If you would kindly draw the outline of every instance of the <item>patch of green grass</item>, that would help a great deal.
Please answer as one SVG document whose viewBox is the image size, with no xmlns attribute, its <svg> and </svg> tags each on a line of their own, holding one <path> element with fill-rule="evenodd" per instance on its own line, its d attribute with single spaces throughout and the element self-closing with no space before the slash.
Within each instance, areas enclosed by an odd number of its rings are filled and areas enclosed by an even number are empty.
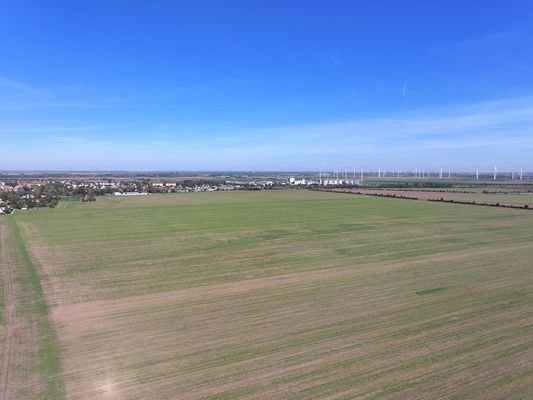
<svg viewBox="0 0 533 400">
<path fill-rule="evenodd" d="M 80 202 L 82 197 L 82 195 L 75 195 L 73 196 L 61 196 L 60 199 L 61 202 Z"/>
<path fill-rule="evenodd" d="M 4 324 L 4 287 L 3 279 L 4 275 L 3 271 L 0 271 L 0 325 Z M 0 258 L 0 268 L 2 268 L 3 267 L 2 262 L 6 262 L 8 260 L 3 260 Z M 0 257 L 3 257 L 2 256 L 2 243 L 0 240 Z"/>
<path fill-rule="evenodd" d="M 448 289 L 447 287 L 437 287 L 435 288 L 427 289 L 419 291 L 416 292 L 416 295 L 421 296 L 432 294 L 444 291 Z"/>
<path fill-rule="evenodd" d="M 32 293 L 32 305 L 38 328 L 39 357 L 40 359 L 39 372 L 43 376 L 45 383 L 45 388 L 38 399 L 47 400 L 56 400 L 63 399 L 65 394 L 61 375 L 62 371 L 60 360 L 60 352 L 56 333 L 53 325 L 49 319 L 49 308 L 45 298 L 38 271 L 29 254 L 15 217 L 10 217 L 12 236 L 12 242 L 17 253 L 17 257 L 26 270 L 24 285 L 28 285 Z"/>
</svg>

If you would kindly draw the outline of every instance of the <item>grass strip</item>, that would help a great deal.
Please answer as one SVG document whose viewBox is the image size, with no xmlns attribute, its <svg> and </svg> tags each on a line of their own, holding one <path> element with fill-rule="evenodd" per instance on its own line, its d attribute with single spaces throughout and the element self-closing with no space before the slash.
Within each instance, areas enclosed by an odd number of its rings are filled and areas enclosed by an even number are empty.
<svg viewBox="0 0 533 400">
<path fill-rule="evenodd" d="M 432 294 L 443 291 L 447 290 L 447 287 L 435 287 L 437 288 L 425 289 L 427 290 L 418 291 L 417 290 L 416 295 L 420 296 Z"/>
<path fill-rule="evenodd" d="M 25 244 L 24 239 L 14 216 L 11 217 L 12 235 L 12 240 L 14 247 L 17 251 L 21 264 L 26 268 L 26 274 L 22 282 L 32 288 L 33 302 L 33 312 L 36 316 L 39 335 L 39 354 L 41 362 L 39 366 L 39 370 L 44 379 L 45 387 L 39 398 L 43 400 L 59 400 L 65 398 L 64 386 L 61 377 L 62 370 L 60 360 L 60 352 L 56 333 L 53 325 L 49 318 L 49 308 L 45 298 L 37 268 L 33 262 Z"/>
</svg>

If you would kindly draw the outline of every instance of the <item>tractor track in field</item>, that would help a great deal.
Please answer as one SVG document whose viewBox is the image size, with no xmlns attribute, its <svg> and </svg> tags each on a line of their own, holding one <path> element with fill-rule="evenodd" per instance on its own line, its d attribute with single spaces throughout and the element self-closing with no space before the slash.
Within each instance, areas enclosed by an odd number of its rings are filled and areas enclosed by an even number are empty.
<svg viewBox="0 0 533 400">
<path fill-rule="evenodd" d="M 7 229 L 4 225 L 0 225 L 0 238 L 2 250 L 4 290 L 5 322 L 6 327 L 2 353 L 3 354 L 0 372 L 0 399 L 8 400 L 8 391 L 10 384 L 10 372 L 11 360 L 13 359 L 15 330 L 15 302 L 14 279 L 13 275 L 11 255 L 7 246 L 6 241 Z"/>
</svg>

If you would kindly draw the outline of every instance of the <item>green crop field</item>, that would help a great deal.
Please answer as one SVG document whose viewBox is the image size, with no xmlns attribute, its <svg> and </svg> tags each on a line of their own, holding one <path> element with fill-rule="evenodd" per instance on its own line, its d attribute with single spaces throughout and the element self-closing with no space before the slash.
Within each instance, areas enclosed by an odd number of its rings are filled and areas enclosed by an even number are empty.
<svg viewBox="0 0 533 400">
<path fill-rule="evenodd" d="M 2 257 L 0 264 L 19 278 L 12 280 L 18 296 L 6 296 L 7 272 L 0 276 L 5 299 L 19 307 L 7 320 L 18 320 L 29 327 L 21 348 L 14 344 L 0 353 L 12 352 L 11 373 L 17 378 L 5 391 L 17 399 L 308 399 L 525 399 L 533 396 L 533 211 L 303 191 L 208 193 L 100 198 L 94 203 L 61 202 L 57 209 L 31 210 L 0 218 Z M 4 343 L 8 333 L 4 300 L 0 334 Z"/>
</svg>

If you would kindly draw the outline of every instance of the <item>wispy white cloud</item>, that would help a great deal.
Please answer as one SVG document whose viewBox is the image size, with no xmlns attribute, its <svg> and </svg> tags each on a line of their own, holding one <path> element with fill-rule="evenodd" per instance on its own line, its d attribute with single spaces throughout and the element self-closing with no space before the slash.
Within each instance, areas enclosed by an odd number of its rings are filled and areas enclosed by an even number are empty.
<svg viewBox="0 0 533 400">
<path fill-rule="evenodd" d="M 531 28 L 529 27 L 524 28 L 516 28 L 498 32 L 491 33 L 484 36 L 476 37 L 459 41 L 454 43 L 455 46 L 463 48 L 473 52 L 482 52 L 500 50 L 522 48 L 532 48 L 533 44 L 527 40 L 522 40 L 531 33 Z"/>
<path fill-rule="evenodd" d="M 76 134 L 80 132 L 99 132 L 105 129 L 111 129 L 116 126 L 109 124 L 74 124 L 55 122 L 57 123 L 51 123 L 47 121 L 19 122 L 8 122 L 0 122 L 0 135 L 10 136 L 22 134 L 33 135 L 60 134 Z"/>
<path fill-rule="evenodd" d="M 531 54 L 533 50 L 533 29 L 529 26 L 523 26 L 504 31 L 495 32 L 482 36 L 465 39 L 458 41 L 436 45 L 428 51 L 433 55 L 444 56 L 443 61 L 453 60 L 464 65 L 474 65 L 477 67 L 472 70 L 477 72 L 485 70 L 493 77 L 490 81 L 494 82 L 496 76 L 513 78 L 512 74 L 523 74 L 526 79 L 530 77 Z M 494 74 L 494 68 L 499 69 L 499 74 Z"/>
<path fill-rule="evenodd" d="M 442 165 L 444 160 L 459 169 L 482 163 L 491 164 L 497 161 L 499 165 L 527 165 L 533 152 L 533 97 L 521 97 L 496 100 L 478 103 L 420 110 L 400 115 L 340 122 L 233 130 L 226 125 L 203 126 L 180 129 L 177 123 L 170 124 L 161 129 L 161 124 L 133 130 L 126 126 L 108 124 L 80 125 L 18 126 L 17 130 L 26 129 L 29 135 L 39 135 L 41 147 L 33 149 L 37 153 L 45 155 L 42 162 L 56 163 L 68 168 L 82 168 L 63 164 L 75 160 L 90 169 L 98 165 L 110 169 L 303 169 L 321 166 L 377 166 L 410 168 L 423 162 L 428 168 Z M 8 132 L 10 128 L 0 123 L 0 136 Z M 16 163 L 16 157 L 8 157 L 7 162 Z"/>
<path fill-rule="evenodd" d="M 45 92 L 42 89 L 4 76 L 0 76 L 0 90 L 6 90 L 20 92 L 27 94 L 41 94 Z"/>
<path fill-rule="evenodd" d="M 40 87 L 0 75 L 0 112 L 23 112 L 39 110 L 70 111 L 74 109 L 88 110 L 92 109 L 139 110 L 155 109 L 168 110 L 178 110 L 182 112 L 219 111 L 227 110 L 232 108 L 225 104 L 208 104 L 200 99 L 204 96 L 210 95 L 214 92 L 230 92 L 237 83 L 229 81 L 221 81 L 199 85 L 193 84 L 176 87 L 130 87 L 126 90 L 77 86 L 68 85 Z"/>
<path fill-rule="evenodd" d="M 503 157 L 502 162 L 510 164 L 514 162 L 527 163 L 526 154 L 533 151 L 533 97 L 526 97 L 423 110 L 403 115 L 385 118 L 377 118 L 343 122 L 266 128 L 196 141 L 191 150 L 202 153 L 201 149 L 215 157 L 217 152 L 233 158 L 291 160 L 306 166 L 316 162 L 331 163 L 339 162 L 343 164 L 357 162 L 391 164 L 401 161 L 406 168 L 405 159 L 410 159 L 414 164 L 418 158 L 438 166 L 444 157 L 458 167 L 483 161 L 490 163 L 494 157 Z M 517 160 L 509 160 L 507 155 L 503 156 L 503 152 L 514 152 Z"/>
<path fill-rule="evenodd" d="M 42 87 L 27 83 L 4 76 L 0 75 L 0 112 L 22 112 L 34 110 L 42 110 L 55 109 L 60 110 L 81 109 L 100 108 L 152 106 L 146 102 L 141 104 L 134 97 L 107 93 L 104 91 L 99 92 L 78 87 L 69 87 L 65 86 L 49 87 Z"/>
<path fill-rule="evenodd" d="M 392 144 L 401 145 L 403 139 L 412 143 L 427 142 L 436 137 L 440 140 L 461 141 L 471 138 L 497 136 L 504 134 L 522 136 L 526 135 L 533 127 L 533 96 L 515 99 L 505 99 L 474 104 L 453 106 L 422 110 L 397 116 L 343 122 L 270 128 L 245 133 L 245 136 L 259 140 L 269 139 L 273 137 L 300 143 L 316 143 L 311 140 L 323 139 L 330 143 L 348 144 L 371 143 L 386 141 L 401 141 Z"/>
</svg>

